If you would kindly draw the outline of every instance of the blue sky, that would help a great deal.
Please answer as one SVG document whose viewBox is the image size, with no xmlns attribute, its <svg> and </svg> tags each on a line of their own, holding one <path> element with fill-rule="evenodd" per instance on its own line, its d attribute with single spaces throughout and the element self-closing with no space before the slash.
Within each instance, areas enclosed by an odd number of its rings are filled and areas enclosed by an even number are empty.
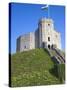
<svg viewBox="0 0 67 90">
<path fill-rule="evenodd" d="M 16 51 L 16 40 L 18 36 L 19 38 L 19 36 L 29 32 L 35 31 L 36 30 L 38 26 L 38 22 L 40 18 L 45 17 L 43 18 L 47 17 L 46 18 L 48 17 L 47 10 L 45 10 L 45 11 L 40 8 L 46 4 L 31 4 L 17 3 L 12 3 L 11 6 L 11 53 L 15 53 Z M 56 30 L 57 31 L 61 33 L 61 41 L 63 51 L 65 48 L 65 7 L 63 6 L 50 5 L 49 7 L 50 13 L 50 19 L 51 17 L 54 21 L 54 25 Z"/>
</svg>

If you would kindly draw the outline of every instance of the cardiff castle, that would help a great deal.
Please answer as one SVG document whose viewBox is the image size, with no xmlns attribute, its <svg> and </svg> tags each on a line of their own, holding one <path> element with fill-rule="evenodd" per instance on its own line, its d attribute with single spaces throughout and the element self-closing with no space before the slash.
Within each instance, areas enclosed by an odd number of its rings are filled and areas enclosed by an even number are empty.
<svg viewBox="0 0 67 90">
<path fill-rule="evenodd" d="M 51 19 L 47 18 L 43 18 L 41 19 L 40 19 L 38 23 L 38 28 L 34 31 L 36 32 L 31 32 L 18 37 L 17 39 L 17 43 L 16 46 L 17 44 L 16 51 L 19 52 L 26 51 L 37 48 L 46 48 L 51 49 L 53 47 L 60 49 L 61 49 L 61 36 L 59 31 L 58 33 L 55 29 L 54 25 L 54 21 Z"/>
</svg>

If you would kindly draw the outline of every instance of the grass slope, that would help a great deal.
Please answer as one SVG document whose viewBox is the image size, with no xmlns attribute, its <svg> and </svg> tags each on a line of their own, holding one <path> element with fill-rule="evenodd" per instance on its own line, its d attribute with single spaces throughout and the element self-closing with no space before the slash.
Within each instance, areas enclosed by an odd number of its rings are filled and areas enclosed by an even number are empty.
<svg viewBox="0 0 67 90">
<path fill-rule="evenodd" d="M 59 84 L 60 82 L 58 78 L 50 72 L 51 68 L 52 70 L 54 66 L 54 64 L 51 59 L 46 50 L 39 48 L 41 49 L 36 49 L 24 52 L 13 54 L 11 57 L 11 81 L 12 87 L 19 86 L 27 86 L 42 85 L 46 85 L 55 84 Z"/>
</svg>

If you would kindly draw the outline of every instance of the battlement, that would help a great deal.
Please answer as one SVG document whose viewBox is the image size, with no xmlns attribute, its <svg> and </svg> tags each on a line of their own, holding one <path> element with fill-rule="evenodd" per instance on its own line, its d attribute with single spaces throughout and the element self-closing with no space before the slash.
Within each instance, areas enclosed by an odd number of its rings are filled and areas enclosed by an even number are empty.
<svg viewBox="0 0 67 90">
<path fill-rule="evenodd" d="M 51 48 L 53 44 L 54 45 L 59 49 L 61 49 L 61 39 L 60 32 L 59 34 L 56 30 L 55 32 L 54 25 L 54 21 L 51 19 L 45 18 L 41 18 L 43 19 L 40 19 L 38 25 L 38 29 L 34 31 L 36 32 L 31 32 L 27 34 L 25 34 L 21 36 L 17 39 L 17 47 L 20 48 L 16 50 L 19 51 L 26 51 L 31 49 L 40 48 L 44 48 L 42 47 L 46 48 L 44 47 L 49 48 Z"/>
</svg>

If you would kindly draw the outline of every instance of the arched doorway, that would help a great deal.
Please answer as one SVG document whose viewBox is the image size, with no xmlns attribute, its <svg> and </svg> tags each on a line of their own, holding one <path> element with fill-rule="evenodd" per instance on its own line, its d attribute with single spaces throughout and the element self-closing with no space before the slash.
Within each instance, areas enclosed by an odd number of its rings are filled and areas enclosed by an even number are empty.
<svg viewBox="0 0 67 90">
<path fill-rule="evenodd" d="M 48 48 L 50 49 L 50 44 L 48 44 Z"/>
</svg>

